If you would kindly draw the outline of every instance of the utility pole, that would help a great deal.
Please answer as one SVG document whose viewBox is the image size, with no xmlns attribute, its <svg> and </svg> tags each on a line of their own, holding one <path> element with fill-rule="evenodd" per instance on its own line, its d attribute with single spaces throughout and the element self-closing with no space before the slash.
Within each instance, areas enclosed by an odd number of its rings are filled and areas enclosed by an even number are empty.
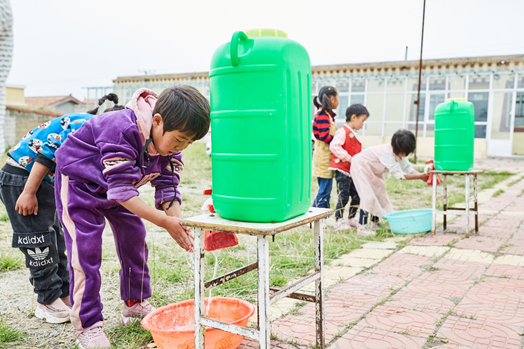
<svg viewBox="0 0 524 349">
<path fill-rule="evenodd" d="M 423 10 L 422 23 L 421 44 L 419 64 L 418 88 L 417 95 L 417 101 L 414 103 L 417 105 L 416 122 L 415 136 L 416 142 L 417 144 L 418 138 L 418 127 L 419 123 L 420 103 L 420 96 L 421 82 L 422 60 L 423 48 L 424 30 L 425 12 L 426 0 L 424 0 Z M 414 164 L 416 164 L 417 160 L 416 148 L 415 147 L 414 156 Z"/>
<path fill-rule="evenodd" d="M 406 46 L 405 51 L 405 61 L 407 61 L 408 53 L 408 46 Z"/>
</svg>

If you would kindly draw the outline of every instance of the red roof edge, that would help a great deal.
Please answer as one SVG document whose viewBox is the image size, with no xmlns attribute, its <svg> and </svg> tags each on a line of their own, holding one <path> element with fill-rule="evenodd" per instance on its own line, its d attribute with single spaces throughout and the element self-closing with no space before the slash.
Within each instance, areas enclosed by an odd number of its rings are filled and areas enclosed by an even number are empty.
<svg viewBox="0 0 524 349">
<path fill-rule="evenodd" d="M 43 111 L 41 111 L 29 109 L 17 107 L 6 105 L 6 109 L 11 110 L 24 112 L 50 116 L 59 117 L 64 115 L 66 114 L 55 113 Z"/>
</svg>

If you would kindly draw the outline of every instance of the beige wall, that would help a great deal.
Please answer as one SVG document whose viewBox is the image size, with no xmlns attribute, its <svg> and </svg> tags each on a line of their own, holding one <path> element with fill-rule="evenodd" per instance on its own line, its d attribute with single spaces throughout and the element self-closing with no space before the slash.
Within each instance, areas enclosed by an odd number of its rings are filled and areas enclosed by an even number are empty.
<svg viewBox="0 0 524 349">
<path fill-rule="evenodd" d="M 26 105 L 25 101 L 24 88 L 22 87 L 18 87 L 6 86 L 6 105 L 20 106 L 24 106 Z"/>
<path fill-rule="evenodd" d="M 514 132 L 513 137 L 513 143 L 512 154 L 515 155 L 524 155 L 524 133 L 520 132 Z"/>
</svg>

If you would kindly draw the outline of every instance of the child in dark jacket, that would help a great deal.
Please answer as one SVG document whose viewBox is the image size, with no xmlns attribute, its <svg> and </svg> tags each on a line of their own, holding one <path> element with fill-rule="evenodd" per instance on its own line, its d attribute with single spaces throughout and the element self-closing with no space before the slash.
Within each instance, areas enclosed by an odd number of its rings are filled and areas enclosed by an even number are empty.
<svg viewBox="0 0 524 349">
<path fill-rule="evenodd" d="M 112 229 L 119 259 L 122 267 L 120 271 L 120 295 L 125 304 L 119 323 L 126 325 L 138 320 L 154 309 L 146 299 L 151 297 L 150 277 L 147 264 L 148 248 L 145 240 L 146 230 L 141 218 L 166 229 L 182 248 L 190 252 L 193 247 L 193 235 L 190 229 L 181 225 L 181 195 L 177 188 L 179 183 L 179 175 L 183 168 L 181 151 L 207 133 L 210 123 L 210 104 L 194 87 L 182 86 L 165 89 L 160 96 L 148 89 L 141 89 L 135 92 L 126 109 L 93 117 L 77 132 L 69 138 L 57 152 L 57 176 L 56 185 L 57 209 L 65 231 L 67 249 L 72 281 L 71 289 L 73 304 L 71 312 L 71 321 L 77 332 L 77 342 L 81 348 L 110 348 L 110 343 L 103 330 L 102 304 L 100 297 L 101 278 L 99 271 L 102 259 L 102 233 L 107 219 Z M 155 188 L 155 205 L 157 210 L 164 211 L 165 215 L 144 203 L 139 197 L 138 188 L 149 181 Z"/>
<path fill-rule="evenodd" d="M 61 323 L 69 321 L 70 316 L 69 287 L 69 277 L 64 236 L 56 211 L 54 192 L 55 166 L 55 152 L 62 144 L 68 136 L 76 131 L 98 111 L 98 107 L 84 114 L 68 114 L 49 121 L 28 132 L 8 153 L 6 164 L 0 171 L 0 198 L 4 204 L 13 230 L 12 247 L 18 248 L 24 253 L 27 266 L 30 272 L 29 280 L 37 296 L 37 305 L 34 315 L 51 323 Z M 99 107 L 107 100 L 113 101 L 118 109 L 118 97 L 114 94 L 103 96 L 99 101 Z"/>
</svg>

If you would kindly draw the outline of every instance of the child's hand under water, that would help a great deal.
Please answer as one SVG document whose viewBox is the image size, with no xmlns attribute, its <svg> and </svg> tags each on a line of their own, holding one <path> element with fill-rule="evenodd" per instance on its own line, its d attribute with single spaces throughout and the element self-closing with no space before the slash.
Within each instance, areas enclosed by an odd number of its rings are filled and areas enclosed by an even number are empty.
<svg viewBox="0 0 524 349">
<path fill-rule="evenodd" d="M 176 217 L 170 217 L 166 217 L 167 221 L 165 228 L 174 240 L 184 249 L 189 252 L 193 252 L 194 240 L 194 235 L 190 227 L 185 227 L 180 224 L 181 219 Z"/>
</svg>

